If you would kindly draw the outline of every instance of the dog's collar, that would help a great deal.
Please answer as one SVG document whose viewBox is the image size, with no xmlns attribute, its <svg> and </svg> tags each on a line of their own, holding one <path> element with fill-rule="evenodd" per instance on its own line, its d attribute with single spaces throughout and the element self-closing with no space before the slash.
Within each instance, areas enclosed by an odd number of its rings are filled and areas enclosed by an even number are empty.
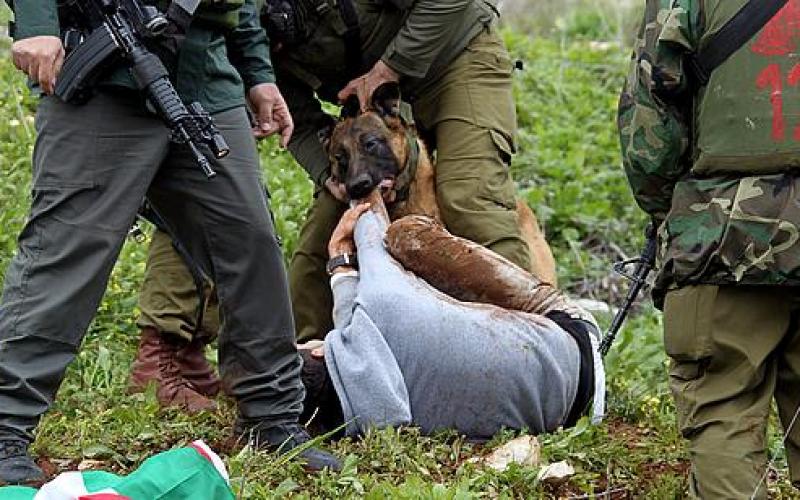
<svg viewBox="0 0 800 500">
<path fill-rule="evenodd" d="M 406 201 L 409 196 L 411 182 L 415 178 L 420 158 L 420 148 L 415 134 L 414 134 L 410 128 L 406 130 L 406 139 L 408 151 L 403 169 L 397 177 L 395 182 L 396 202 Z"/>
</svg>

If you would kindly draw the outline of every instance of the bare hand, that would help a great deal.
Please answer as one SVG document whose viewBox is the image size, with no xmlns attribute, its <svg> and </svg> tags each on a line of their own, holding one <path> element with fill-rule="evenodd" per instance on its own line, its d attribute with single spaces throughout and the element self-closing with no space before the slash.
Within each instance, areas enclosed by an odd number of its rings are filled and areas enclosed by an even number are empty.
<svg viewBox="0 0 800 500">
<path fill-rule="evenodd" d="M 385 83 L 394 82 L 399 82 L 399 75 L 380 59 L 367 74 L 350 81 L 345 88 L 338 93 L 338 98 L 340 103 L 344 103 L 350 95 L 357 95 L 362 112 L 367 111 L 369 108 L 372 96 L 376 89 Z"/>
<path fill-rule="evenodd" d="M 336 181 L 332 177 L 328 177 L 324 184 L 325 187 L 332 196 L 339 201 L 346 204 L 349 200 L 349 198 L 346 192 L 346 188 L 344 184 Z"/>
<path fill-rule="evenodd" d="M 53 94 L 57 78 L 63 65 L 65 54 L 64 48 L 60 38 L 53 36 L 37 36 L 14 42 L 12 46 L 12 56 L 15 67 L 26 74 L 31 80 L 39 84 L 45 94 Z"/>
<path fill-rule="evenodd" d="M 332 258 L 339 255 L 355 253 L 356 249 L 353 236 L 356 224 L 361 215 L 371 208 L 371 203 L 361 203 L 351 208 L 344 213 L 332 235 L 328 247 L 329 257 Z"/>
<path fill-rule="evenodd" d="M 255 115 L 256 125 L 252 130 L 256 138 L 265 138 L 279 131 L 281 136 L 280 145 L 285 148 L 290 141 L 294 128 L 294 124 L 286 102 L 275 83 L 258 84 L 248 91 L 248 101 Z"/>
</svg>

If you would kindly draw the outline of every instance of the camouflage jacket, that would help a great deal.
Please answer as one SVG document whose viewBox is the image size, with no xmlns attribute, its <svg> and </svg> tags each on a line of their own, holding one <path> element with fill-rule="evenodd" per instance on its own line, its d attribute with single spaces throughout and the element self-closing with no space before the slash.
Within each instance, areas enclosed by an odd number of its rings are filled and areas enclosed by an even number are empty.
<svg viewBox="0 0 800 500">
<path fill-rule="evenodd" d="M 618 122 L 624 167 L 636 201 L 659 225 L 659 275 L 654 295 L 657 300 L 669 289 L 691 284 L 800 285 L 800 183 L 796 168 L 800 154 L 777 156 L 785 163 L 760 168 L 758 161 L 744 157 L 725 158 L 728 163 L 718 168 L 699 168 L 698 159 L 701 155 L 696 140 L 702 135 L 698 128 L 708 121 L 708 117 L 698 118 L 704 99 L 709 99 L 711 90 L 719 93 L 726 80 L 714 82 L 694 94 L 690 89 L 684 69 L 685 57 L 707 38 L 703 25 L 711 20 L 700 8 L 735 11 L 744 4 L 744 0 L 647 0 L 645 17 L 637 38 L 629 74 L 620 99 Z M 781 11 L 771 23 L 800 22 L 800 0 L 792 0 L 787 7 L 792 13 Z M 775 106 L 776 94 L 766 89 L 764 101 Z M 727 125 L 728 114 L 717 117 L 717 123 Z M 781 33 L 780 25 L 765 28 Z M 717 19 L 712 25 L 717 29 L 723 24 Z M 800 140 L 797 127 L 794 141 Z M 737 64 L 732 57 L 727 63 Z M 735 5 L 719 5 L 726 1 Z"/>
</svg>

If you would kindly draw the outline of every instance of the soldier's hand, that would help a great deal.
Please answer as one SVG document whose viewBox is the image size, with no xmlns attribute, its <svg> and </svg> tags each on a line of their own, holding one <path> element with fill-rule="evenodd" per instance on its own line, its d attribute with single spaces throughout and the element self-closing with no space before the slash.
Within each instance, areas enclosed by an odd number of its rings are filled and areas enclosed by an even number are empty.
<svg viewBox="0 0 800 500">
<path fill-rule="evenodd" d="M 342 104 L 352 95 L 357 95 L 362 112 L 367 111 L 370 107 L 372 96 L 376 89 L 385 83 L 395 82 L 399 82 L 399 74 L 383 62 L 379 60 L 368 73 L 349 82 L 346 87 L 339 92 L 337 97 Z"/>
<path fill-rule="evenodd" d="M 278 132 L 281 136 L 280 145 L 285 148 L 290 141 L 294 128 L 293 120 L 285 101 L 277 86 L 271 83 L 257 85 L 251 88 L 248 93 L 248 101 L 255 115 L 256 124 L 253 129 L 254 135 L 258 138 L 266 137 Z"/>
<path fill-rule="evenodd" d="M 25 73 L 30 79 L 39 84 L 43 91 L 47 94 L 52 94 L 55 86 L 56 80 L 61 70 L 65 55 L 64 47 L 60 38 L 53 36 L 37 36 L 14 42 L 12 46 L 12 56 L 15 67 Z"/>
</svg>

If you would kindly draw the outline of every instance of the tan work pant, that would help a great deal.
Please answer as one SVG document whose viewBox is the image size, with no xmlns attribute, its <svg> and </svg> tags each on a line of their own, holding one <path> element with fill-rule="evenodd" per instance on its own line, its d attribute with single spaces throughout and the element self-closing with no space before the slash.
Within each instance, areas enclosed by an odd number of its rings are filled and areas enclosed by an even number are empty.
<svg viewBox="0 0 800 500">
<path fill-rule="evenodd" d="M 690 492 L 693 496 L 705 499 L 750 498 L 767 498 L 765 480 L 757 489 L 767 466 L 766 431 L 773 397 L 784 429 L 790 425 L 800 402 L 800 290 L 776 287 L 714 286 L 704 285 L 681 288 L 667 294 L 664 308 L 665 342 L 667 352 L 671 359 L 670 383 L 676 406 L 679 428 L 689 442 L 692 461 Z M 800 482 L 800 422 L 796 422 L 788 433 L 786 448 L 793 484 Z"/>
</svg>

